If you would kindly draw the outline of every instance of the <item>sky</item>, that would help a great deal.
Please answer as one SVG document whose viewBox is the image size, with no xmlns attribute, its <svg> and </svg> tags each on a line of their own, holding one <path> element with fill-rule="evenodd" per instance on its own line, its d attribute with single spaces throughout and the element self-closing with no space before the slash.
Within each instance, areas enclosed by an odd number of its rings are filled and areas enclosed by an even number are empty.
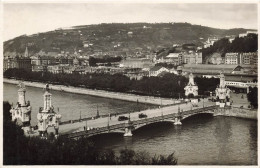
<svg viewBox="0 0 260 168">
<path fill-rule="evenodd" d="M 257 29 L 258 24 L 257 23 L 257 4 L 240 3 L 219 3 L 215 4 L 211 3 L 190 3 L 186 4 L 170 3 L 126 3 L 120 2 L 118 3 L 106 2 L 98 3 L 89 2 L 87 3 L 42 3 L 3 3 L 3 40 L 5 41 L 24 34 L 30 35 L 36 33 L 49 31 L 63 27 L 104 23 L 122 23 L 145 22 L 153 23 L 168 22 L 184 22 L 217 28 L 222 28 L 226 29 L 233 28 L 244 28 Z"/>
</svg>

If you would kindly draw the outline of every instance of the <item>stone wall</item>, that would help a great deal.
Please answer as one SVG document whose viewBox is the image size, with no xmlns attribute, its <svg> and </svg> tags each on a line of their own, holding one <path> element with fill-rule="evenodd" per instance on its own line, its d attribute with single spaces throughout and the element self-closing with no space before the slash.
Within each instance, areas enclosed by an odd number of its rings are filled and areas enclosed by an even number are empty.
<svg viewBox="0 0 260 168">
<path fill-rule="evenodd" d="M 216 116 L 220 115 L 223 116 L 229 116 L 241 118 L 244 118 L 257 120 L 257 114 L 258 110 L 256 109 L 249 109 L 234 107 L 230 107 L 232 108 L 224 108 L 226 109 L 222 108 L 216 109 L 215 117 Z"/>
</svg>

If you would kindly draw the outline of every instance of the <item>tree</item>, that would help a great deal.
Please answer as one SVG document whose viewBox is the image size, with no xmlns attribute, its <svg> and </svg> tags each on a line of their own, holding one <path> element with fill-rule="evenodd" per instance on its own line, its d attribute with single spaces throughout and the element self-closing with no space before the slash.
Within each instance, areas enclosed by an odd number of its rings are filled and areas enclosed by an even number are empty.
<svg viewBox="0 0 260 168">
<path fill-rule="evenodd" d="M 247 98 L 251 105 L 255 108 L 259 107 L 258 106 L 258 88 L 257 87 L 251 88 L 253 87 L 249 87 L 249 93 L 247 94 Z"/>
</svg>

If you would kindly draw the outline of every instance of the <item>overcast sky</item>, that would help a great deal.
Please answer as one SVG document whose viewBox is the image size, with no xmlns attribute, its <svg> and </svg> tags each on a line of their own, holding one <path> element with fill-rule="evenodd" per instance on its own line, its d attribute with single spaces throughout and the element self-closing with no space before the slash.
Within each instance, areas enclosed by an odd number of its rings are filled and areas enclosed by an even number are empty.
<svg viewBox="0 0 260 168">
<path fill-rule="evenodd" d="M 4 4 L 4 41 L 15 37 L 24 34 L 30 35 L 31 34 L 53 30 L 62 27 L 93 24 L 104 23 L 148 22 L 152 23 L 157 22 L 185 22 L 218 28 L 248 28 L 257 29 L 257 4 L 229 4 L 231 3 L 223 4 L 180 4 L 172 3 L 154 4 L 145 3 L 141 4 L 135 3 L 95 3 L 90 3 L 64 4 L 59 3 L 53 4 Z"/>
</svg>

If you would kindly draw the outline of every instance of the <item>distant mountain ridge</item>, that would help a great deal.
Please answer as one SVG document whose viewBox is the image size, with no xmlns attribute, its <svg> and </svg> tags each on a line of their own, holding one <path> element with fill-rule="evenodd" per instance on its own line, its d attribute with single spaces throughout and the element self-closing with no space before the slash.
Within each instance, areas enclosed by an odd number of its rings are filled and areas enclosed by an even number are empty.
<svg viewBox="0 0 260 168">
<path fill-rule="evenodd" d="M 30 56 L 41 51 L 58 53 L 67 52 L 71 54 L 75 52 L 80 52 L 86 55 L 97 52 L 125 52 L 129 55 L 134 54 L 138 51 L 142 51 L 143 54 L 157 51 L 163 48 L 172 47 L 173 44 L 179 44 L 192 43 L 198 46 L 202 46 L 205 41 L 210 37 L 215 37 L 222 38 L 226 36 L 237 35 L 253 29 L 245 29 L 241 28 L 231 29 L 220 29 L 186 23 L 108 23 L 93 25 L 85 25 L 75 26 L 71 28 L 62 28 L 47 32 L 35 34 L 28 36 L 24 35 L 4 42 L 4 56 L 9 55 L 11 56 L 24 53 L 27 46 Z"/>
</svg>

